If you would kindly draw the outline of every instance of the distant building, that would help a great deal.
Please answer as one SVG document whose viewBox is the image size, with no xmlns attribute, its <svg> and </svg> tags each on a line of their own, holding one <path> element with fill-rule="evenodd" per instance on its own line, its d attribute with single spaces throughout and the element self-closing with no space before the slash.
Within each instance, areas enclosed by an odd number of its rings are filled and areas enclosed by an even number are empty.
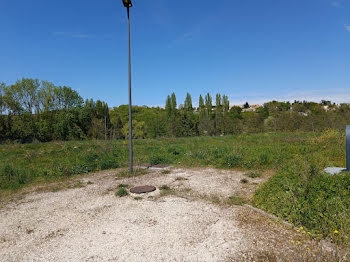
<svg viewBox="0 0 350 262">
<path fill-rule="evenodd" d="M 256 104 L 254 105 L 250 105 L 250 107 L 248 108 L 244 108 L 243 104 L 242 106 L 239 106 L 243 109 L 242 112 L 255 112 L 256 110 L 257 109 L 261 107 L 262 107 L 262 105 Z"/>
</svg>

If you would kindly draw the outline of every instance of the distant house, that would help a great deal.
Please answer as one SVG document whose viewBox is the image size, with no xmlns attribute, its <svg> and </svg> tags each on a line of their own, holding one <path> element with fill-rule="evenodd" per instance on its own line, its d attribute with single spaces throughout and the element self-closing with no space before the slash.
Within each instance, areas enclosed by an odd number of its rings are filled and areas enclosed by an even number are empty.
<svg viewBox="0 0 350 262">
<path fill-rule="evenodd" d="M 298 111 L 299 115 L 305 116 L 308 116 L 308 113 L 306 112 L 299 112 Z"/>
<path fill-rule="evenodd" d="M 248 108 L 244 108 L 244 106 L 241 106 L 241 108 L 243 108 L 242 112 L 255 112 L 258 108 L 262 107 L 262 105 L 256 104 L 254 105 L 250 105 L 250 107 Z"/>
</svg>

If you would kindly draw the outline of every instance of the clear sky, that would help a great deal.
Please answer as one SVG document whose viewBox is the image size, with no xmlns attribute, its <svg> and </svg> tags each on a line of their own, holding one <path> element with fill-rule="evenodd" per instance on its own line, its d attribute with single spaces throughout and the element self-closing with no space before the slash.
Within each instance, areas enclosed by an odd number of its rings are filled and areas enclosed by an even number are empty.
<svg viewBox="0 0 350 262">
<path fill-rule="evenodd" d="M 218 1 L 202 0 L 133 0 L 134 6 L 131 10 L 133 105 L 164 105 L 166 96 L 174 91 L 177 95 L 178 104 L 182 103 L 187 92 L 191 93 L 194 104 L 198 104 L 198 95 L 210 92 L 214 98 L 217 92 L 228 95 L 232 105 L 245 102 L 260 103 L 274 99 L 283 100 L 305 99 L 318 101 L 324 98 L 337 102 L 350 102 L 350 0 L 222 0 Z M 10 84 L 23 77 L 52 81 L 57 85 L 67 85 L 78 91 L 83 97 L 105 100 L 111 107 L 128 103 L 127 78 L 127 36 L 126 11 L 120 0 L 0 0 L 0 81 Z"/>
</svg>

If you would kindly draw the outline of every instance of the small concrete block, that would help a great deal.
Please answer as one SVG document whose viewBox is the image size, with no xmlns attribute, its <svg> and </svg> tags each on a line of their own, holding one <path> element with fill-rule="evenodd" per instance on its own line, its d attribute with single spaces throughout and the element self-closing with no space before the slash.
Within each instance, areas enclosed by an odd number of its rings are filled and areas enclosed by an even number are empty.
<svg viewBox="0 0 350 262">
<path fill-rule="evenodd" d="M 330 174 L 331 175 L 339 174 L 340 173 L 344 171 L 348 171 L 347 170 L 346 168 L 336 167 L 328 167 L 324 169 L 325 172 Z"/>
</svg>

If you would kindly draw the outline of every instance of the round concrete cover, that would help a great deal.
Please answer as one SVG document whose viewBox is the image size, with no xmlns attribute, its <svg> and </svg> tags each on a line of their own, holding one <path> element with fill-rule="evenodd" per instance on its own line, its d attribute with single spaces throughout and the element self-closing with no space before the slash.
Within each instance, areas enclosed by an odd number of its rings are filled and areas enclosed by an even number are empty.
<svg viewBox="0 0 350 262">
<path fill-rule="evenodd" d="M 156 187 L 152 186 L 145 185 L 147 186 L 141 186 L 135 187 L 131 189 L 130 190 L 131 193 L 140 194 L 145 193 L 152 192 L 156 190 Z"/>
</svg>

